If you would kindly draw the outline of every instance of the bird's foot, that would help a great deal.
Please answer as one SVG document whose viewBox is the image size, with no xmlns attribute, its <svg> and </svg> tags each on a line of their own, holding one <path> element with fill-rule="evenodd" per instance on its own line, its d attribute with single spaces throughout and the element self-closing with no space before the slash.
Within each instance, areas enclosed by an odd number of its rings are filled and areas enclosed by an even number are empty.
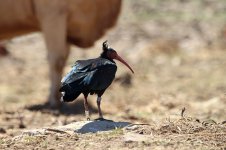
<svg viewBox="0 0 226 150">
<path fill-rule="evenodd" d="M 106 121 L 113 122 L 113 120 L 103 119 L 105 118 L 101 117 L 94 120 L 97 121 Z"/>
<path fill-rule="evenodd" d="M 90 115 L 89 111 L 85 111 L 85 114 L 87 121 L 90 121 Z"/>
</svg>

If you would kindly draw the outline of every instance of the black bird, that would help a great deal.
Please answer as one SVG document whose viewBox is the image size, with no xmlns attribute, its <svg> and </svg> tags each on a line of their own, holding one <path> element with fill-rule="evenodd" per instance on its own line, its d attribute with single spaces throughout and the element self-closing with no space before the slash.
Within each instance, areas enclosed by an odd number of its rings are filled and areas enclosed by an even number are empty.
<svg viewBox="0 0 226 150">
<path fill-rule="evenodd" d="M 116 64 L 113 59 L 115 59 L 123 63 L 124 64 L 134 73 L 134 72 L 130 66 L 119 56 L 115 50 L 109 47 L 108 46 L 107 42 L 106 40 L 103 44 L 103 51 L 99 57 L 97 58 L 85 60 L 80 60 L 76 61 L 71 70 L 61 81 L 62 85 L 61 86 L 60 91 L 62 94 L 61 101 L 66 102 L 70 102 L 74 100 L 82 93 L 83 93 L 84 97 L 84 101 L 85 113 L 87 120 L 90 120 L 90 118 L 87 98 L 89 94 L 94 95 L 92 94 L 97 94 L 97 102 L 99 117 L 97 120 L 104 120 L 100 106 L 101 101 L 101 97 L 105 91 L 110 85 L 115 77 L 115 74 L 117 70 L 117 68 Z"/>
</svg>

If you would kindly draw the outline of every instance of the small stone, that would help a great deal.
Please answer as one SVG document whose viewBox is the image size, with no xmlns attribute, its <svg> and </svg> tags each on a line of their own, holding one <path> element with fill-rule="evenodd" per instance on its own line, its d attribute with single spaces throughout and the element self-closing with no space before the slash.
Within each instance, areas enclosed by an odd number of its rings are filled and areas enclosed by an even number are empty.
<svg viewBox="0 0 226 150">
<path fill-rule="evenodd" d="M 0 132 L 1 134 L 5 134 L 6 132 L 7 131 L 3 128 L 0 128 Z"/>
</svg>

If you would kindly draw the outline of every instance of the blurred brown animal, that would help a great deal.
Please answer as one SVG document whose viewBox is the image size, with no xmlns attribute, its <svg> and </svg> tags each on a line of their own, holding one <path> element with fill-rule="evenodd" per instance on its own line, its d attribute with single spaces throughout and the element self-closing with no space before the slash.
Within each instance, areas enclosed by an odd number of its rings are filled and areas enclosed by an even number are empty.
<svg viewBox="0 0 226 150">
<path fill-rule="evenodd" d="M 0 0 L 0 40 L 14 37 L 15 36 L 36 31 L 42 31 L 45 39 L 48 51 L 48 59 L 50 66 L 50 76 L 51 82 L 50 93 L 48 102 L 53 107 L 60 106 L 59 95 L 59 87 L 62 71 L 69 53 L 68 43 L 74 44 L 83 48 L 92 46 L 96 40 L 102 36 L 108 28 L 112 27 L 115 23 L 119 14 L 121 6 L 121 0 Z"/>
</svg>

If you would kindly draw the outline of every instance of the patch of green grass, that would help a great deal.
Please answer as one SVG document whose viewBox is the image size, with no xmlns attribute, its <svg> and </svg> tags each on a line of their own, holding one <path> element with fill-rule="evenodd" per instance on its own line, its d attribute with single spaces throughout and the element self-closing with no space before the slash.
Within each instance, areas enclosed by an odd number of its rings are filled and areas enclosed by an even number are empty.
<svg viewBox="0 0 226 150">
<path fill-rule="evenodd" d="M 23 142 L 27 144 L 40 144 L 44 147 L 46 147 L 48 143 L 44 138 L 43 140 L 43 137 L 30 136 L 27 136 L 23 137 Z"/>
<path fill-rule="evenodd" d="M 5 141 L 2 139 L 0 139 L 0 145 L 5 144 Z"/>
<path fill-rule="evenodd" d="M 100 134 L 101 135 L 108 138 L 116 137 L 124 134 L 123 131 L 123 129 L 121 128 L 115 128 L 115 129 L 111 131 L 106 133 Z"/>
<path fill-rule="evenodd" d="M 40 143 L 41 147 L 47 149 L 48 147 L 48 141 L 45 140 Z"/>
<path fill-rule="evenodd" d="M 116 128 L 110 133 L 113 135 L 122 135 L 123 133 L 123 129 L 121 128 Z"/>
<path fill-rule="evenodd" d="M 34 136 L 25 136 L 23 139 L 25 143 L 29 143 L 27 144 L 37 142 L 37 138 Z"/>
</svg>

